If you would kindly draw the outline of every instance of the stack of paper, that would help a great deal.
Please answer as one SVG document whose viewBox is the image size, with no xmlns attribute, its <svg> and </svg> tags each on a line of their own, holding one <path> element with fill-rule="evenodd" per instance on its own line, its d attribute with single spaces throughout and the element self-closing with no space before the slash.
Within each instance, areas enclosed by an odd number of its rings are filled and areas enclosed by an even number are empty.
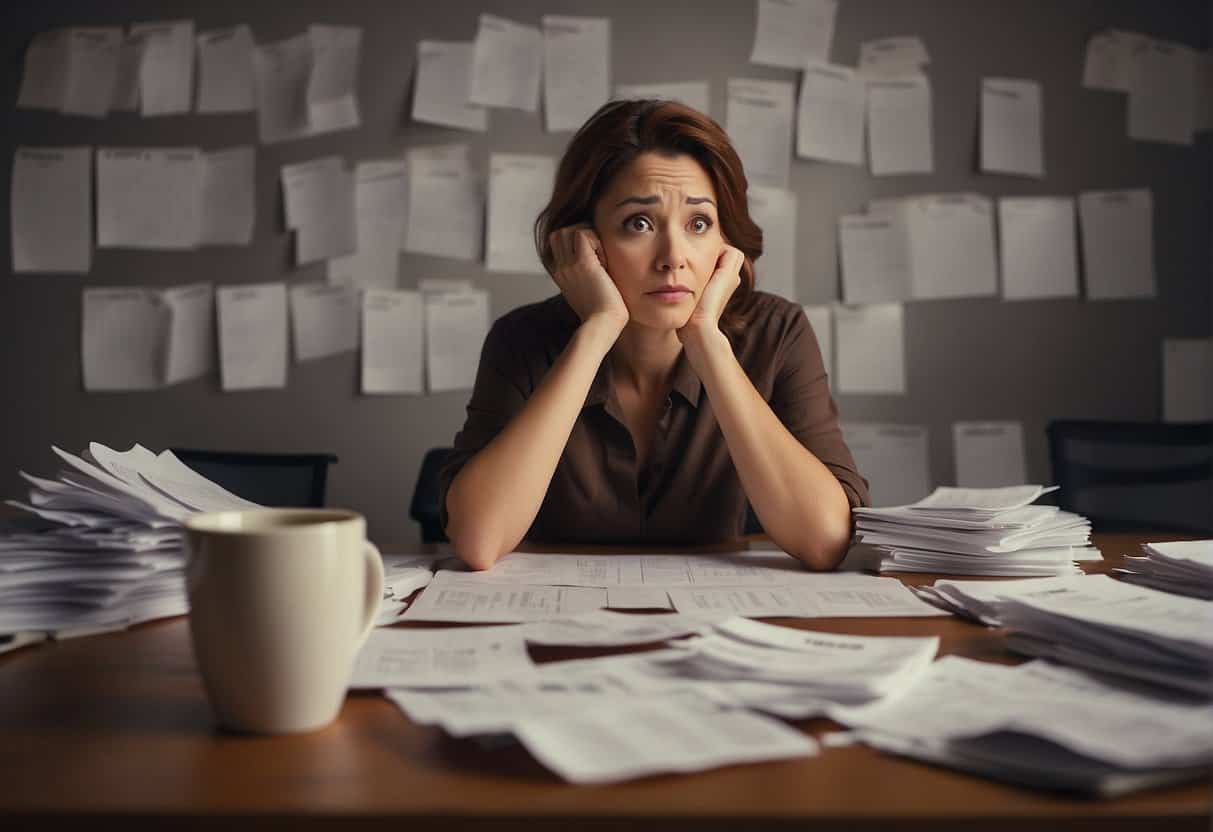
<svg viewBox="0 0 1213 832">
<path fill-rule="evenodd" d="M 53 447 L 66 466 L 53 480 L 20 473 L 31 485 L 28 502 L 8 501 L 10 505 L 34 514 L 54 525 L 48 530 L 0 534 L 0 634 L 49 633 L 59 638 L 124 627 L 162 617 L 184 614 L 188 610 L 183 578 L 184 548 L 180 522 L 192 512 L 257 507 L 197 474 L 167 450 L 158 455 L 138 445 L 123 453 L 93 442 L 81 457 Z"/>
<path fill-rule="evenodd" d="M 1050 506 L 1030 506 L 1038 497 L 1056 489 L 1027 485 L 1001 488 L 937 488 L 930 496 L 907 506 L 855 509 L 859 542 L 874 547 L 881 557 L 875 565 L 880 571 L 935 572 L 959 574 L 1037 576 L 1077 573 L 1075 558 L 1088 559 L 1090 526 L 1085 517 Z"/>
<path fill-rule="evenodd" d="M 906 694 L 857 707 L 835 707 L 829 715 L 857 730 L 859 739 L 880 749 L 995 778 L 1049 789 L 1111 795 L 1204 776 L 1213 757 L 1213 713 L 1206 704 L 1163 700 L 1083 672 L 1039 662 L 1010 667 L 950 656 L 936 662 Z"/>
<path fill-rule="evenodd" d="M 1126 567 L 1114 571 L 1122 580 L 1168 592 L 1213 600 L 1213 540 L 1192 540 L 1142 544 L 1143 557 L 1129 557 L 1125 559 Z"/>
</svg>

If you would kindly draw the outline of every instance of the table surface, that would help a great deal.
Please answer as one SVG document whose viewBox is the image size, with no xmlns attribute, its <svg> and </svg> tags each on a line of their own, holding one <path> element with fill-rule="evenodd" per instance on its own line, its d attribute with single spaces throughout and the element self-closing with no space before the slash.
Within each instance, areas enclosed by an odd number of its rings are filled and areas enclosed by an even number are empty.
<svg viewBox="0 0 1213 832">
<path fill-rule="evenodd" d="M 571 786 L 558 780 L 517 745 L 493 748 L 447 737 L 437 728 L 414 725 L 378 693 L 351 694 L 336 722 L 320 731 L 298 736 L 254 737 L 222 733 L 214 726 L 190 649 L 187 618 L 181 617 L 112 633 L 35 646 L 0 656 L 0 825 L 7 829 L 102 818 L 133 826 L 227 827 L 247 821 L 293 829 L 318 826 L 406 828 L 401 823 L 444 828 L 609 829 L 896 828 L 901 829 L 1024 828 L 1209 830 L 1210 780 L 1109 800 L 1071 798 L 1014 787 L 886 755 L 862 746 L 828 749 L 807 759 L 726 767 L 698 774 L 660 776 L 609 786 Z M 1000 632 L 955 618 L 782 620 L 807 629 L 866 635 L 939 635 L 942 653 L 1000 662 L 1017 661 L 1001 646 Z M 1140 536 L 1096 535 L 1106 560 L 1088 571 L 1105 571 L 1138 546 Z M 817 736 L 840 727 L 825 718 L 795 723 Z M 589 650 L 546 648 L 535 660 L 597 654 Z M 907 584 L 931 583 L 938 575 L 905 576 Z"/>
</svg>

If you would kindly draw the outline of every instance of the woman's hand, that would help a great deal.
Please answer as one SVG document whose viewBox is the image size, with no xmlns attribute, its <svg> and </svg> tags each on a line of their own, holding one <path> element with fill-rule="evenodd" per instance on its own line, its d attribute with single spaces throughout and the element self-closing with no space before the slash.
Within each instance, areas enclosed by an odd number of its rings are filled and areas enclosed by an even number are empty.
<svg viewBox="0 0 1213 832">
<path fill-rule="evenodd" d="M 691 339 L 719 333 L 719 321 L 728 302 L 741 283 L 740 273 L 744 260 L 743 252 L 732 246 L 726 245 L 717 259 L 716 269 L 706 284 L 697 304 L 686 324 L 676 332 L 684 345 Z"/>
<path fill-rule="evenodd" d="M 622 296 L 606 269 L 601 241 L 587 224 L 558 229 L 550 234 L 549 241 L 554 260 L 552 277 L 567 301 L 584 323 L 600 322 L 614 329 L 616 335 L 627 325 L 630 316 Z"/>
</svg>

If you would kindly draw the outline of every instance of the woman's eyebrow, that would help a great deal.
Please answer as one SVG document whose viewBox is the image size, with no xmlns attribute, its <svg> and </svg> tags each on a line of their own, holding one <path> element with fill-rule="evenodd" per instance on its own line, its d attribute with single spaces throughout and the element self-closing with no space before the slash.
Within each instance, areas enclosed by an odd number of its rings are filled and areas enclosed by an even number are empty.
<svg viewBox="0 0 1213 832">
<path fill-rule="evenodd" d="M 659 197 L 654 195 L 644 197 L 636 196 L 631 196 L 619 202 L 616 206 L 617 208 L 630 203 L 645 205 L 650 205 L 655 204 L 659 201 Z M 706 203 L 716 205 L 709 197 L 701 197 L 689 196 L 685 200 L 686 204 L 695 205 Z"/>
</svg>

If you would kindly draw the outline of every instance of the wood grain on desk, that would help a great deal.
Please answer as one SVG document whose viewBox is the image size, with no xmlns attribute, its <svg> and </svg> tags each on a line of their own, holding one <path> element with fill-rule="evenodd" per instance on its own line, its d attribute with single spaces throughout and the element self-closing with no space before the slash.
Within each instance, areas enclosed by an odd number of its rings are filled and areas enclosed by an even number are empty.
<svg viewBox="0 0 1213 832">
<path fill-rule="evenodd" d="M 178 618 L 115 633 L 38 646 L 0 657 L 0 827 L 7 829 L 104 819 L 130 826 L 223 827 L 250 822 L 283 827 L 383 828 L 406 832 L 419 828 L 617 829 L 868 829 L 1023 828 L 1208 830 L 1211 803 L 1209 781 L 1111 800 L 1073 799 L 1000 784 L 883 754 L 865 747 L 825 749 L 814 758 L 728 767 L 698 774 L 661 776 L 610 786 L 580 787 L 563 784 L 516 745 L 491 750 L 412 723 L 377 692 L 350 695 L 337 722 L 311 735 L 252 737 L 217 733 L 193 662 L 186 619 Z M 796 620 L 796 626 L 848 634 L 940 635 L 941 653 L 1010 662 L 997 632 L 954 618 Z M 1096 541 L 1112 561 L 1135 549 L 1140 537 L 1105 535 Z M 536 659 L 592 655 L 592 651 L 548 648 Z M 817 736 L 838 727 L 823 718 L 798 723 Z M 910 576 L 906 583 L 930 583 L 936 576 Z"/>
</svg>

